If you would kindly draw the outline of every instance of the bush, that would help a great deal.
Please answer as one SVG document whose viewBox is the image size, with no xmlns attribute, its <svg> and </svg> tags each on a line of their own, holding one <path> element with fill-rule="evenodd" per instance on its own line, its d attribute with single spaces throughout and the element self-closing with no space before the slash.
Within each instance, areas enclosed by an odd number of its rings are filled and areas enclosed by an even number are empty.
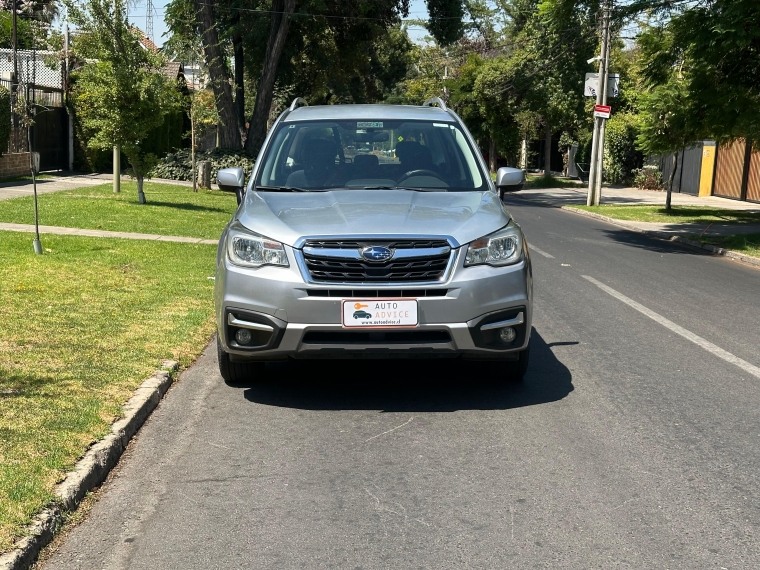
<svg viewBox="0 0 760 570">
<path fill-rule="evenodd" d="M 191 149 L 182 149 L 168 154 L 149 172 L 149 177 L 175 180 L 192 181 Z M 219 169 L 231 167 L 241 167 L 247 172 L 251 171 L 255 161 L 243 151 L 216 148 L 211 150 L 196 152 L 196 163 L 208 159 L 212 164 L 211 178 L 215 181 Z"/>
<path fill-rule="evenodd" d="M 631 113 L 620 113 L 611 117 L 607 122 L 606 127 L 604 155 L 603 162 L 604 176 L 606 181 L 617 184 L 630 183 L 633 178 L 633 171 L 640 168 L 643 163 L 643 154 L 635 148 L 635 142 L 638 131 L 636 124 L 636 118 Z"/>
<path fill-rule="evenodd" d="M 662 190 L 662 174 L 657 165 L 647 165 L 641 168 L 635 169 L 632 172 L 634 186 L 640 189 L 649 190 Z"/>
<path fill-rule="evenodd" d="M 0 157 L 4 154 L 8 148 L 11 131 L 11 103 L 10 92 L 5 88 L 0 85 Z"/>
</svg>

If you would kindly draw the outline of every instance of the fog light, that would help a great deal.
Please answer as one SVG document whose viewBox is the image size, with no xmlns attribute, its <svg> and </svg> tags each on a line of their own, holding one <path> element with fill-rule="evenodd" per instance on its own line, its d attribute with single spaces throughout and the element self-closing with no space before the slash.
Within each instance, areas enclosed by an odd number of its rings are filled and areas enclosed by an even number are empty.
<svg viewBox="0 0 760 570">
<path fill-rule="evenodd" d="M 499 334 L 501 341 L 507 344 L 513 342 L 517 335 L 516 330 L 512 327 L 505 327 L 500 329 Z"/>
<path fill-rule="evenodd" d="M 242 345 L 246 345 L 251 342 L 252 337 L 251 332 L 246 329 L 238 329 L 235 334 L 235 338 L 238 344 Z"/>
</svg>

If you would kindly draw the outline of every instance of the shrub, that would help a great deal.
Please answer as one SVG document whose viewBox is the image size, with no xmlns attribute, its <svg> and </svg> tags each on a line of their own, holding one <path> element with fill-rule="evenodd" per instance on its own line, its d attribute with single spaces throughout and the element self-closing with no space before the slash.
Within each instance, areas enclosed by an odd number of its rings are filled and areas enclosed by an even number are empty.
<svg viewBox="0 0 760 570">
<path fill-rule="evenodd" d="M 641 168 L 635 169 L 632 172 L 634 186 L 640 189 L 651 190 L 662 190 L 662 174 L 657 165 L 646 165 Z"/>
<path fill-rule="evenodd" d="M 8 148 L 11 131 L 11 103 L 10 92 L 5 88 L 0 85 L 0 157 L 4 154 Z"/>
<path fill-rule="evenodd" d="M 160 160 L 156 166 L 150 171 L 149 176 L 155 178 L 159 178 L 188 181 L 192 181 L 192 166 L 190 149 L 181 149 L 175 152 L 170 153 Z M 196 163 L 208 159 L 212 164 L 211 178 L 215 181 L 219 169 L 231 167 L 242 167 L 246 172 L 250 172 L 255 161 L 243 151 L 216 148 L 211 150 L 196 152 Z"/>
<path fill-rule="evenodd" d="M 620 113 L 611 117 L 607 122 L 606 127 L 604 155 L 603 161 L 604 177 L 609 182 L 618 184 L 623 183 L 629 183 L 633 177 L 633 171 L 643 164 L 643 154 L 635 148 L 635 142 L 638 132 L 635 116 L 629 113 Z"/>
</svg>

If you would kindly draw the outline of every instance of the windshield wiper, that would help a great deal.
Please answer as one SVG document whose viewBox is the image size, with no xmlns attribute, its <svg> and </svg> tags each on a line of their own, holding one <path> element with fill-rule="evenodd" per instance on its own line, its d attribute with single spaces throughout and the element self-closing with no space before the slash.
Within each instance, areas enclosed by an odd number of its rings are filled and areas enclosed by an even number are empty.
<svg viewBox="0 0 760 570">
<path fill-rule="evenodd" d="M 325 190 L 319 189 L 308 189 L 296 187 L 286 186 L 255 186 L 255 190 L 260 191 L 285 192 L 322 192 Z"/>
<path fill-rule="evenodd" d="M 378 186 L 372 186 L 352 187 L 347 189 L 375 190 L 405 190 L 409 191 L 430 192 L 447 192 L 448 190 L 444 188 L 426 188 L 416 187 L 394 186 L 386 186 L 380 185 Z"/>
</svg>

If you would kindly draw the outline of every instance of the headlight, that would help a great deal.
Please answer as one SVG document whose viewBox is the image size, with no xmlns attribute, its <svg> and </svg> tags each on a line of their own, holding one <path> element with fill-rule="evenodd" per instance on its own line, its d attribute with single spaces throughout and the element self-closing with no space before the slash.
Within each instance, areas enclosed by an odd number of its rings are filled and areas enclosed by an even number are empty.
<svg viewBox="0 0 760 570">
<path fill-rule="evenodd" d="M 513 264 L 519 261 L 522 255 L 522 234 L 518 227 L 511 222 L 506 227 L 490 235 L 471 242 L 468 246 L 464 266 L 484 265 L 501 266 Z"/>
<path fill-rule="evenodd" d="M 259 235 L 244 229 L 241 225 L 236 224 L 229 229 L 227 237 L 227 251 L 229 260 L 236 265 L 246 267 L 259 267 L 265 265 L 272 265 L 288 267 L 289 265 L 284 247 L 281 243 Z"/>
</svg>

